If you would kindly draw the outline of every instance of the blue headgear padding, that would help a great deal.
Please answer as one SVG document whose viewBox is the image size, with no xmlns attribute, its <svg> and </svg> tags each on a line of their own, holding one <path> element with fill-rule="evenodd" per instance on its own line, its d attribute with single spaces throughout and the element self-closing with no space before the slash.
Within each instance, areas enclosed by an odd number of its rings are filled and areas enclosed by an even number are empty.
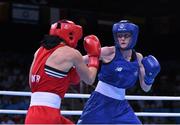
<svg viewBox="0 0 180 125">
<path fill-rule="evenodd" d="M 139 31 L 139 27 L 136 25 L 132 23 L 127 20 L 122 20 L 119 22 L 114 24 L 112 30 L 115 43 L 115 46 L 118 48 L 120 48 L 119 41 L 118 43 L 117 33 L 125 32 L 129 32 L 133 35 L 132 36 L 131 40 L 127 48 L 125 49 L 132 49 L 136 44 L 138 36 Z"/>
</svg>

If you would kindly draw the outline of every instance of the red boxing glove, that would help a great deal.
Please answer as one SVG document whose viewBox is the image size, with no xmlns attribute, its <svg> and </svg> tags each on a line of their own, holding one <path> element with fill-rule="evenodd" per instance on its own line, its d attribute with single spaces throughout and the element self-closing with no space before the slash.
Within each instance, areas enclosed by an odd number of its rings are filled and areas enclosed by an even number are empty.
<svg viewBox="0 0 180 125">
<path fill-rule="evenodd" d="M 89 57 L 89 61 L 88 66 L 91 67 L 91 66 L 94 67 L 98 68 L 99 66 L 99 59 L 101 51 L 101 45 L 99 39 L 94 35 L 89 35 L 85 37 L 84 40 L 84 47 L 87 52 L 87 54 Z"/>
<path fill-rule="evenodd" d="M 75 68 L 72 68 L 71 72 L 70 70 L 70 84 L 74 85 L 78 85 L 80 82 L 80 78 Z"/>
</svg>

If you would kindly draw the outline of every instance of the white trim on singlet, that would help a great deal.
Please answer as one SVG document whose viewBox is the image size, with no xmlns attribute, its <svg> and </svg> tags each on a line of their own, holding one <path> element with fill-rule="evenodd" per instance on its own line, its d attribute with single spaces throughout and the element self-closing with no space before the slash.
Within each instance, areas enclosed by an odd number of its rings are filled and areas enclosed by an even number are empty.
<svg viewBox="0 0 180 125">
<path fill-rule="evenodd" d="M 45 73 L 51 76 L 53 76 L 59 78 L 63 78 L 67 76 L 67 74 L 60 73 L 49 69 L 45 68 Z"/>
<path fill-rule="evenodd" d="M 53 93 L 47 92 L 34 92 L 33 94 L 32 92 L 30 106 L 46 106 L 59 109 L 61 104 L 61 99 L 59 95 Z"/>
<path fill-rule="evenodd" d="M 101 81 L 99 81 L 95 90 L 96 91 L 102 94 L 111 98 L 113 98 L 119 100 L 124 100 L 125 98 L 125 89 L 119 88 L 116 87 Z"/>
</svg>

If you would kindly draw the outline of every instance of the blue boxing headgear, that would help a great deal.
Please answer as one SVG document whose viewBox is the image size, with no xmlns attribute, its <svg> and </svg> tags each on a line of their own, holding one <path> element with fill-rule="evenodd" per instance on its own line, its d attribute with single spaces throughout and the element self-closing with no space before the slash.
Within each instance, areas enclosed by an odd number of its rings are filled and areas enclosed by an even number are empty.
<svg viewBox="0 0 180 125">
<path fill-rule="evenodd" d="M 132 23 L 127 20 L 122 20 L 119 22 L 114 24 L 112 30 L 115 43 L 115 46 L 118 48 L 120 48 L 119 41 L 118 43 L 117 33 L 130 32 L 132 36 L 130 37 L 132 37 L 130 42 L 127 48 L 125 49 L 132 49 L 136 44 L 138 36 L 139 31 L 139 27 L 136 25 Z"/>
</svg>

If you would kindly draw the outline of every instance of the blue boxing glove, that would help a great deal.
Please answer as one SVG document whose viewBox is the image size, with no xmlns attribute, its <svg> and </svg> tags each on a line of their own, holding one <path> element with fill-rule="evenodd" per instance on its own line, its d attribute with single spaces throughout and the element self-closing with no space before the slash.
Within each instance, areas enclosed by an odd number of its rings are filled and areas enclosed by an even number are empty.
<svg viewBox="0 0 180 125">
<path fill-rule="evenodd" d="M 157 59 L 153 56 L 152 55 L 148 55 L 150 56 L 145 57 L 142 59 L 142 63 L 144 67 L 145 71 L 145 75 L 144 80 L 147 85 L 149 85 L 153 84 L 155 78 L 158 74 L 159 73 L 161 68 L 159 63 Z"/>
</svg>

